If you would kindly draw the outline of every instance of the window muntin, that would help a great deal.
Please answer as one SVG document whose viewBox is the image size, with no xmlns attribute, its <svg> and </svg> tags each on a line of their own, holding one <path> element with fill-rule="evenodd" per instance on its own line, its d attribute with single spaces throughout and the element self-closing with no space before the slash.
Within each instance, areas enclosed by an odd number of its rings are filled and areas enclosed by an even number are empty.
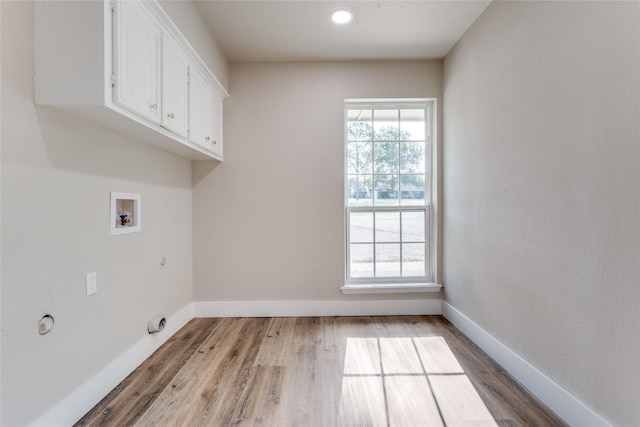
<svg viewBox="0 0 640 427">
<path fill-rule="evenodd" d="M 430 147 L 430 101 L 395 103 L 347 103 L 345 107 L 346 181 L 345 193 L 347 241 L 347 282 L 404 281 L 424 280 L 429 277 L 429 237 L 431 185 L 429 165 Z"/>
</svg>

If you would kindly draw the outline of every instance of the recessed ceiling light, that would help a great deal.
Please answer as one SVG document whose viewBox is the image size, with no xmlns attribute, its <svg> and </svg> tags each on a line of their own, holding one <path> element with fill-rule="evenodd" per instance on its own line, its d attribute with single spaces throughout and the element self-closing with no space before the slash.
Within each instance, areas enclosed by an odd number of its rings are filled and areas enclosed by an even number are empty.
<svg viewBox="0 0 640 427">
<path fill-rule="evenodd" d="M 334 23 L 339 24 L 345 24 L 350 22 L 353 18 L 353 14 L 350 10 L 344 9 L 337 9 L 331 13 L 331 18 Z"/>
</svg>

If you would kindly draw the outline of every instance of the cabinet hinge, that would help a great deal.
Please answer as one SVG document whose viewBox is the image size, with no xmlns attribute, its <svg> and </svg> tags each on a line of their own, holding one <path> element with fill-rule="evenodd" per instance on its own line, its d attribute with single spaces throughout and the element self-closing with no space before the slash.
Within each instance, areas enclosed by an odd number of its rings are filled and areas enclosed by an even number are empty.
<svg viewBox="0 0 640 427">
<path fill-rule="evenodd" d="M 112 73 L 110 77 L 110 79 L 112 87 L 115 87 L 116 85 L 116 81 L 115 74 Z"/>
<path fill-rule="evenodd" d="M 110 8 L 113 12 L 115 9 L 115 2 L 116 1 L 112 0 L 110 2 Z"/>
</svg>

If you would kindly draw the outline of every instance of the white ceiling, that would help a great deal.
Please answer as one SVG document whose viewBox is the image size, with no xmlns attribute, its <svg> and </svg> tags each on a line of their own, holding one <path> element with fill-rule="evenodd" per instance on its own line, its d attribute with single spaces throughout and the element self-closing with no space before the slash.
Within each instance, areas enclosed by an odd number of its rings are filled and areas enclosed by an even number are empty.
<svg viewBox="0 0 640 427">
<path fill-rule="evenodd" d="M 217 42 L 230 62 L 320 61 L 343 60 L 375 60 L 436 59 L 444 57 L 464 33 L 489 4 L 491 0 L 456 1 L 413 0 L 375 1 L 371 0 L 347 1 L 321 0 L 260 0 L 256 1 L 236 0 L 193 0 L 196 6 L 209 26 Z M 351 23 L 340 26 L 330 22 L 330 13 L 337 8 L 347 8 L 354 12 L 354 19 Z"/>
</svg>

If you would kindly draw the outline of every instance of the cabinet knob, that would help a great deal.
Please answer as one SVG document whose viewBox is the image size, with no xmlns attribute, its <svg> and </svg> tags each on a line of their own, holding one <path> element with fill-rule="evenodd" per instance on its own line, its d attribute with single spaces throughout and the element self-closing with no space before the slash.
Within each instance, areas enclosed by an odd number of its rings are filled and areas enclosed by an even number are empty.
<svg viewBox="0 0 640 427">
<path fill-rule="evenodd" d="M 217 143 L 217 141 L 215 140 L 213 140 L 213 145 L 216 145 Z"/>
<path fill-rule="evenodd" d="M 208 136 L 206 136 L 205 139 L 206 141 L 210 141 L 212 139 Z"/>
<path fill-rule="evenodd" d="M 173 113 L 169 113 L 168 116 L 170 119 L 174 119 L 174 117 L 175 117 Z"/>
<path fill-rule="evenodd" d="M 150 108 L 154 110 L 157 110 L 157 104 L 155 103 L 154 102 L 151 106 L 150 104 Z"/>
</svg>

